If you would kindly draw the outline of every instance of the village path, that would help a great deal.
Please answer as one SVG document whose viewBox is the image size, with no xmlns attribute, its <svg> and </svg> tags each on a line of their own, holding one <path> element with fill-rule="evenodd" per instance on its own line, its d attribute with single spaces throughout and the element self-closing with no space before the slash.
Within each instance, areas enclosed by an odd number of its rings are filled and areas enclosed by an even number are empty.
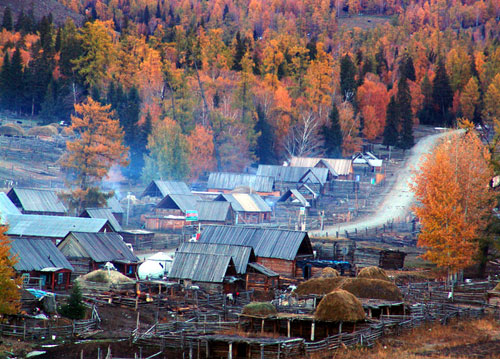
<svg viewBox="0 0 500 359">
<path fill-rule="evenodd" d="M 438 140 L 461 130 L 443 130 L 443 132 L 421 138 L 411 150 L 411 152 L 392 187 L 374 214 L 369 215 L 348 223 L 342 223 L 331 226 L 325 227 L 323 231 L 318 230 L 310 231 L 310 234 L 316 236 L 324 236 L 326 232 L 333 233 L 338 230 L 340 236 L 346 231 L 350 232 L 356 229 L 363 230 L 381 226 L 399 218 L 403 218 L 409 214 L 414 200 L 414 193 L 409 189 L 409 184 L 412 178 L 412 170 L 418 167 L 424 155 L 430 152 Z"/>
</svg>

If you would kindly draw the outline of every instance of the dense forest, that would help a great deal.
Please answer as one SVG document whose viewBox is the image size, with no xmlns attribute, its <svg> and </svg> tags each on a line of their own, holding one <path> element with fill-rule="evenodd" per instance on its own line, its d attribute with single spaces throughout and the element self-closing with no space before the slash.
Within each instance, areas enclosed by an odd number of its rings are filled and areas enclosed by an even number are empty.
<svg viewBox="0 0 500 359">
<path fill-rule="evenodd" d="M 58 0 L 62 5 L 85 18 L 81 24 L 68 20 L 58 27 L 51 15 L 36 19 L 32 8 L 5 9 L 1 22 L 0 47 L 0 105 L 3 110 L 35 117 L 45 123 L 69 121 L 76 105 L 89 96 L 104 105 L 109 104 L 124 131 L 125 144 L 129 147 L 130 164 L 124 172 L 131 178 L 148 178 L 194 179 L 207 170 L 240 170 L 252 162 L 279 163 L 292 155 L 350 156 L 366 141 L 409 148 L 413 145 L 413 126 L 418 123 L 439 126 L 453 126 L 460 117 L 488 127 L 500 116 L 500 3 L 496 0 L 437 0 L 425 1 L 403 0 L 272 0 Z M 382 25 L 368 26 L 375 15 L 387 19 Z M 360 27 L 341 25 L 346 18 L 355 19 Z"/>
</svg>

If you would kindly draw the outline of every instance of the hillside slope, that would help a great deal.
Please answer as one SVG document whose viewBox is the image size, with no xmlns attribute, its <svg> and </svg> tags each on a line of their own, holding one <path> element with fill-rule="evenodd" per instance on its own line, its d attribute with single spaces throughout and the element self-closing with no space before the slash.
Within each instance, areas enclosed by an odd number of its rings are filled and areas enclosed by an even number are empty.
<svg viewBox="0 0 500 359">
<path fill-rule="evenodd" d="M 82 15 L 76 13 L 66 7 L 55 0 L 0 0 L 0 18 L 3 18 L 3 14 L 6 7 L 10 7 L 13 13 L 15 22 L 19 13 L 23 10 L 26 12 L 32 8 L 35 16 L 37 20 L 52 13 L 54 22 L 59 25 L 63 24 L 67 18 L 72 18 L 74 22 L 78 25 L 82 24 L 84 19 Z"/>
</svg>

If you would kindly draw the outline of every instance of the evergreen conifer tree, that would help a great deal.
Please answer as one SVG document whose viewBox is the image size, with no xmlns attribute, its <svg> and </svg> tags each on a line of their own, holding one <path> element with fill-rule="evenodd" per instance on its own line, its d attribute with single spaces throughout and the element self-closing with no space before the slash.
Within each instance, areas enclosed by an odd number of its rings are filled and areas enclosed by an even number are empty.
<svg viewBox="0 0 500 359">
<path fill-rule="evenodd" d="M 5 53 L 2 66 L 0 72 L 0 97 L 3 108 L 7 108 L 10 104 L 10 88 L 9 90 L 10 82 L 10 58 L 8 52 Z"/>
<path fill-rule="evenodd" d="M 255 128 L 255 132 L 260 132 L 258 139 L 257 137 L 256 155 L 258 158 L 260 164 L 270 164 L 274 163 L 273 158 L 274 158 L 273 147 L 273 132 L 271 127 L 267 119 L 262 107 L 259 103 L 256 108 L 257 116 L 257 123 Z"/>
<path fill-rule="evenodd" d="M 398 146 L 403 149 L 408 149 L 414 146 L 413 128 L 413 117 L 411 105 L 411 96 L 410 91 L 406 77 L 402 76 L 398 82 L 397 105 L 399 110 L 401 125 L 401 134 Z"/>
<path fill-rule="evenodd" d="M 346 55 L 342 57 L 340 65 L 340 82 L 341 92 L 344 100 L 354 101 L 356 93 L 356 88 L 357 90 L 355 78 L 356 70 L 355 66 L 348 54 Z"/>
<path fill-rule="evenodd" d="M 433 124 L 446 125 L 451 123 L 450 119 L 449 110 L 453 102 L 453 93 L 450 84 L 449 78 L 446 72 L 446 69 L 442 58 L 440 58 L 437 65 L 436 74 L 433 82 L 432 95 L 434 112 L 433 113 Z"/>
<path fill-rule="evenodd" d="M 383 144 L 386 146 L 395 146 L 398 142 L 398 137 L 399 135 L 398 131 L 399 123 L 399 116 L 398 105 L 393 95 L 391 98 L 387 108 L 386 122 L 383 135 Z"/>
<path fill-rule="evenodd" d="M 329 114 L 329 121 L 321 127 L 321 132 L 323 137 L 326 155 L 333 158 L 340 158 L 342 155 L 342 141 L 343 143 L 342 133 L 339 121 L 339 113 L 337 108 L 335 104 L 333 104 L 332 109 Z"/>
<path fill-rule="evenodd" d="M 12 13 L 11 8 L 7 6 L 4 11 L 3 17 L 2 28 L 6 29 L 8 31 L 12 31 L 13 29 L 13 24 Z"/>
</svg>

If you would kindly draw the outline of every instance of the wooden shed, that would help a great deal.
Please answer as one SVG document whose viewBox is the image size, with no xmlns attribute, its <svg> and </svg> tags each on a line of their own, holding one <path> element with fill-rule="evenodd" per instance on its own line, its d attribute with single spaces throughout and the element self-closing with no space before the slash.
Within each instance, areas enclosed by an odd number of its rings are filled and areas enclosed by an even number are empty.
<svg viewBox="0 0 500 359">
<path fill-rule="evenodd" d="M 22 275 L 24 283 L 33 283 L 34 280 L 38 280 L 42 288 L 54 291 L 57 289 L 67 289 L 70 284 L 71 273 L 75 269 L 54 244 L 51 240 L 43 239 L 33 239 L 20 237 L 16 238 L 11 241 L 11 255 L 16 256 L 18 260 L 14 267 L 15 270 Z"/>
<path fill-rule="evenodd" d="M 209 192 L 216 192 L 229 193 L 240 187 L 249 188 L 250 193 L 256 193 L 262 196 L 272 196 L 279 195 L 279 191 L 274 190 L 274 181 L 273 177 L 241 173 L 213 172 L 209 175 L 207 187 Z"/>
<path fill-rule="evenodd" d="M 59 198 L 56 191 L 48 189 L 20 188 L 13 188 L 6 194 L 9 198 L 20 211 L 24 214 L 46 215 L 59 216 L 65 216 L 67 213 L 67 209 Z"/>
<path fill-rule="evenodd" d="M 118 271 L 127 276 L 135 276 L 139 259 L 132 253 L 118 233 L 87 233 L 71 232 L 66 237 L 58 246 L 59 249 L 63 254 L 75 268 L 75 274 L 79 275 L 88 273 L 98 269 L 108 262 L 112 263 Z"/>
<path fill-rule="evenodd" d="M 153 213 L 148 214 L 141 216 L 147 230 L 157 230 L 180 229 L 186 225 L 186 212 L 190 210 L 197 210 L 197 205 L 198 197 L 191 194 L 171 194 L 163 198 L 156 206 L 153 210 Z"/>
<path fill-rule="evenodd" d="M 313 258 L 313 250 L 307 232 L 278 229 L 270 229 L 249 227 L 231 226 L 206 226 L 202 232 L 199 241 L 203 243 L 213 243 L 239 245 L 250 246 L 254 249 L 258 263 L 282 276 L 290 278 L 304 278 L 304 273 L 301 268 L 297 266 L 297 261 Z"/>
<path fill-rule="evenodd" d="M 152 180 L 143 192 L 140 197 L 142 198 L 144 197 L 159 198 L 161 199 L 169 195 L 176 194 L 189 195 L 192 193 L 186 183 L 178 181 L 172 181 Z"/>
<path fill-rule="evenodd" d="M 232 210 L 235 214 L 235 224 L 257 224 L 270 222 L 272 211 L 271 207 L 264 201 L 262 197 L 257 194 L 239 193 L 234 193 L 230 194 L 222 194 L 216 197 L 214 201 L 230 202 Z"/>
</svg>

